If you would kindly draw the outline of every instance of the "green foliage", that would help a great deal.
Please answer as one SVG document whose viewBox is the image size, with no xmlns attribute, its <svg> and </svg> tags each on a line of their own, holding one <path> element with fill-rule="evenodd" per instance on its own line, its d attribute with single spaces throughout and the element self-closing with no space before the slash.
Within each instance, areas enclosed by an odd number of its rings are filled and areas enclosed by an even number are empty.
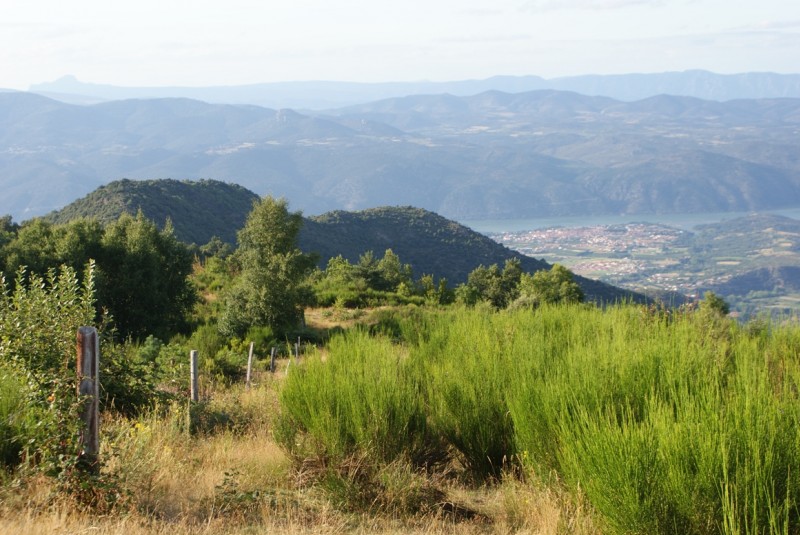
<svg viewBox="0 0 800 535">
<path fill-rule="evenodd" d="M 279 332 L 298 325 L 303 315 L 302 305 L 311 299 L 303 281 L 313 268 L 314 260 L 296 248 L 296 241 L 302 222 L 301 213 L 289 213 L 286 201 L 267 197 L 255 203 L 244 227 L 239 233 L 239 247 L 236 252 L 236 257 L 241 267 L 241 273 L 226 296 L 224 310 L 219 322 L 220 331 L 225 335 L 242 337 L 251 326 L 268 326 Z"/>
<path fill-rule="evenodd" d="M 445 313 L 438 316 L 432 327 L 433 336 L 420 344 L 413 357 L 413 363 L 423 376 L 430 419 L 435 430 L 445 441 L 459 452 L 461 462 L 478 478 L 498 477 L 515 455 L 514 428 L 505 403 L 505 389 L 509 382 L 505 348 L 502 338 L 503 322 L 499 316 L 483 314 L 462 314 Z"/>
<path fill-rule="evenodd" d="M 118 344 L 108 340 L 101 345 L 101 373 L 102 379 L 100 383 L 101 409 L 132 417 L 143 413 L 159 405 L 166 406 L 171 400 L 172 394 L 158 387 L 168 382 L 172 378 L 159 367 L 159 355 L 164 347 L 160 341 L 151 336 L 145 340 L 143 345 L 137 348 L 133 343 Z"/>
<path fill-rule="evenodd" d="M 64 266 L 60 271 L 50 270 L 45 278 L 19 269 L 13 291 L 9 289 L 4 280 L 0 280 L 0 362 L 3 411 L 8 418 L 0 427 L 4 436 L 0 448 L 5 462 L 13 465 L 25 459 L 51 475 L 63 475 L 74 470 L 78 462 L 77 427 L 78 400 L 75 394 L 75 338 L 78 327 L 91 324 L 94 318 L 93 268 L 90 264 L 83 286 L 79 283 L 75 270 Z M 17 404 L 8 396 L 17 396 Z"/>
<path fill-rule="evenodd" d="M 99 259 L 103 229 L 95 220 L 78 219 L 64 225 L 54 225 L 41 219 L 34 219 L 22 225 L 5 245 L 5 263 L 2 267 L 7 275 L 11 275 L 21 266 L 25 266 L 30 271 L 38 273 L 46 273 L 49 269 L 64 265 L 71 267 L 81 276 L 86 263 L 91 259 Z"/>
<path fill-rule="evenodd" d="M 700 305 L 701 310 L 704 310 L 708 312 L 722 316 L 727 316 L 730 312 L 730 306 L 720 297 L 713 292 L 709 291 L 704 294 L 704 298 Z"/>
<path fill-rule="evenodd" d="M 399 257 L 388 248 L 381 259 L 377 259 L 371 251 L 362 254 L 357 264 L 352 264 L 340 255 L 329 259 L 325 270 L 316 272 L 312 277 L 316 304 L 322 306 L 330 306 L 337 303 L 348 308 L 399 304 L 403 304 L 415 301 L 414 296 L 415 292 L 410 264 L 402 264 Z"/>
<path fill-rule="evenodd" d="M 518 297 L 520 280 L 523 273 L 520 261 L 514 257 L 506 261 L 502 272 L 496 263 L 488 267 L 480 266 L 471 272 L 468 277 L 467 282 L 456 290 L 456 299 L 463 304 L 472 306 L 482 301 L 488 302 L 497 309 L 505 308 Z"/>
<path fill-rule="evenodd" d="M 142 338 L 150 333 L 164 338 L 186 327 L 187 317 L 195 302 L 196 294 L 187 277 L 191 271 L 192 261 L 187 249 L 174 238 L 168 226 L 166 230 L 160 231 L 139 212 L 136 218 L 126 215 L 104 229 L 97 220 L 78 219 L 62 225 L 55 225 L 42 219 L 35 219 L 20 227 L 13 239 L 8 239 L 0 255 L 5 261 L 2 267 L 8 277 L 23 265 L 31 272 L 43 273 L 62 265 L 70 267 L 82 279 L 84 266 L 91 260 L 96 261 L 97 297 L 98 310 L 107 310 L 114 319 L 117 333 L 123 337 Z"/>
<path fill-rule="evenodd" d="M 371 462 L 387 462 L 401 455 L 422 461 L 426 459 L 430 445 L 417 375 L 400 350 L 385 338 L 372 338 L 364 331 L 358 330 L 332 338 L 325 361 L 318 355 L 308 355 L 302 365 L 293 364 L 281 393 L 282 412 L 277 437 L 280 443 L 296 458 L 311 457 L 340 463 L 354 455 L 365 454 Z"/>
<path fill-rule="evenodd" d="M 584 294 L 579 285 L 573 279 L 573 274 L 566 268 L 559 264 L 554 264 L 550 270 L 543 270 L 530 274 L 522 274 L 519 283 L 519 289 L 520 297 L 537 303 L 550 304 L 564 303 L 568 304 L 579 303 L 584 300 Z"/>
<path fill-rule="evenodd" d="M 111 311 L 116 329 L 122 337 L 141 339 L 150 334 L 163 339 L 186 328 L 188 316 L 194 306 L 197 296 L 194 288 L 188 279 L 192 269 L 192 259 L 186 247 L 176 240 L 170 228 L 161 231 L 140 212 L 135 218 L 126 214 L 106 228 L 102 243 L 103 249 L 98 261 L 98 300 Z"/>
<path fill-rule="evenodd" d="M 9 467 L 16 465 L 20 460 L 20 455 L 22 448 L 22 443 L 20 439 L 23 433 L 22 419 L 24 418 L 27 409 L 24 403 L 25 399 L 26 387 L 24 379 L 11 365 L 0 364 L 0 466 Z"/>
<path fill-rule="evenodd" d="M 538 474 L 550 474 L 583 493 L 600 516 L 605 533 L 796 533 L 800 528 L 796 496 L 800 495 L 800 382 L 800 331 L 796 327 L 744 328 L 717 316 L 712 323 L 703 311 L 676 312 L 629 305 L 606 308 L 543 304 L 534 313 L 524 310 L 493 313 L 489 306 L 381 315 L 374 331 L 390 335 L 392 340 L 351 335 L 327 357 L 293 367 L 282 400 L 282 443 L 297 456 L 324 456 L 343 494 L 365 495 L 362 481 L 344 476 L 358 452 L 382 452 L 371 463 L 391 463 L 407 455 L 401 440 L 406 430 L 384 402 L 401 391 L 417 392 L 409 402 L 426 424 L 424 435 L 430 451 L 451 452 L 479 480 L 497 476 L 504 467 L 517 467 Z M 376 412 L 390 417 L 374 418 Z"/>
<path fill-rule="evenodd" d="M 173 222 L 175 237 L 184 243 L 212 244 L 217 250 L 221 247 L 218 243 L 233 244 L 236 238 L 235 233 L 243 224 L 253 201 L 258 198 L 256 194 L 240 186 L 213 180 L 183 181 L 169 179 L 151 180 L 133 180 L 123 179 L 102 186 L 88 195 L 45 217 L 50 223 L 63 224 L 82 218 L 94 219 L 105 225 L 112 224 L 124 214 L 134 215 L 141 211 L 145 217 L 163 227 L 168 219 Z"/>
</svg>

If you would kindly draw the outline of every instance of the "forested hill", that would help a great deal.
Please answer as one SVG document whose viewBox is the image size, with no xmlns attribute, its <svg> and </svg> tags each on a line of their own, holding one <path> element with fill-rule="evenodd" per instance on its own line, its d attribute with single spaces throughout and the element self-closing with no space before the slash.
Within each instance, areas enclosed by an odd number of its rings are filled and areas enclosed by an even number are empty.
<svg viewBox="0 0 800 535">
<path fill-rule="evenodd" d="M 299 240 L 301 249 L 319 254 L 321 267 L 326 265 L 328 258 L 340 255 L 355 263 L 361 254 L 371 250 L 378 258 L 389 248 L 405 263 L 411 264 L 416 277 L 426 274 L 447 278 L 451 285 L 466 281 L 468 274 L 478 266 L 503 265 L 507 258 L 518 258 L 524 270 L 530 272 L 551 267 L 544 262 L 517 253 L 466 227 L 427 210 L 409 207 L 384 207 L 355 212 L 337 211 L 306 218 Z M 92 217 L 106 223 L 116 220 L 123 213 L 135 214 L 138 210 L 161 227 L 170 219 L 177 239 L 187 243 L 206 244 L 214 235 L 231 244 L 236 244 L 236 233 L 243 225 L 257 195 L 242 186 L 212 180 L 186 181 L 165 179 L 141 181 L 120 180 L 101 187 L 64 208 L 45 217 L 52 222 L 63 223 L 82 217 Z M 579 278 L 579 282 L 591 300 L 613 301 L 632 296 L 627 292 L 597 281 Z"/>
<path fill-rule="evenodd" d="M 458 223 L 426 210 L 412 207 L 381 207 L 356 212 L 336 211 L 306 219 L 299 239 L 301 250 L 320 253 L 320 264 L 324 267 L 328 259 L 340 254 L 351 262 L 356 262 L 361 254 L 370 250 L 379 257 L 389 248 L 405 263 L 411 264 L 415 277 L 428 274 L 447 278 L 451 285 L 465 282 L 469 273 L 477 267 L 495 264 L 502 268 L 507 258 L 519 258 L 524 271 L 531 272 L 552 267 L 547 263 L 518 253 Z M 576 277 L 589 300 L 610 302 L 626 299 L 639 300 L 640 296 L 598 281 Z"/>
<path fill-rule="evenodd" d="M 106 224 L 116 220 L 123 213 L 134 215 L 140 210 L 146 217 L 162 227 L 167 219 L 171 220 L 177 238 L 185 243 L 206 244 L 214 235 L 231 244 L 236 244 L 236 231 L 240 229 L 258 196 L 251 191 L 239 185 L 212 180 L 182 181 L 169 179 L 136 181 L 124 179 L 100 187 L 86 196 L 59 210 L 46 215 L 44 219 L 58 224 L 82 217 L 94 218 Z"/>
</svg>

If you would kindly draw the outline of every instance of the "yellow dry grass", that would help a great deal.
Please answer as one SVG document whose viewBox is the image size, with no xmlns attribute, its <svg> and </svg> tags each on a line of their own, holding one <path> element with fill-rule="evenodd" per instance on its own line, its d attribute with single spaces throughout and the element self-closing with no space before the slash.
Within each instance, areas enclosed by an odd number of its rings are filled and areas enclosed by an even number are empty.
<svg viewBox="0 0 800 535">
<path fill-rule="evenodd" d="M 321 491 L 306 482 L 272 438 L 272 427 L 277 409 L 278 378 L 267 377 L 251 390 L 238 387 L 215 393 L 207 405 L 208 410 L 231 410 L 247 423 L 231 429 L 188 434 L 186 408 L 178 405 L 132 420 L 108 417 L 103 423 L 102 449 L 106 472 L 117 474 L 119 488 L 127 490 L 121 506 L 109 514 L 93 514 L 53 491 L 52 482 L 42 477 L 25 480 L 17 487 L 7 484 L 0 491 L 0 535 L 78 534 L 117 535 L 206 535 L 271 533 L 302 534 L 376 533 L 383 534 L 543 534 L 596 534 L 591 515 L 582 507 L 580 500 L 546 485 L 536 485 L 513 478 L 489 487 L 473 488 L 456 480 L 433 482 L 445 495 L 442 508 L 412 517 L 396 513 L 348 513 L 336 509 Z M 464 516 L 448 514 L 446 504 L 456 504 L 475 514 Z"/>
</svg>

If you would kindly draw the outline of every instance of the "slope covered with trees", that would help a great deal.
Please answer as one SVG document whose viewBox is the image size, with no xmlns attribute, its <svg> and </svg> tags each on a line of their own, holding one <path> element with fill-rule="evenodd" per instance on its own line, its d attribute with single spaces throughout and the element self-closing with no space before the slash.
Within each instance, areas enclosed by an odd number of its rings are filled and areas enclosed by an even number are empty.
<svg viewBox="0 0 800 535">
<path fill-rule="evenodd" d="M 223 241 L 232 244 L 236 242 L 236 231 L 243 226 L 246 217 L 258 195 L 238 185 L 213 180 L 183 181 L 168 179 L 138 181 L 130 180 L 119 180 L 100 187 L 84 197 L 73 202 L 62 209 L 47 214 L 43 219 L 55 223 L 64 223 L 79 218 L 93 218 L 104 224 L 116 221 L 124 212 L 135 216 L 140 209 L 143 215 L 162 227 L 170 219 L 176 237 L 185 243 L 206 244 L 215 235 Z"/>
<path fill-rule="evenodd" d="M 523 271 L 532 272 L 551 267 L 546 263 L 520 254 L 465 226 L 427 210 L 408 206 L 392 206 L 356 211 L 337 211 L 304 218 L 298 237 L 298 246 L 305 253 L 318 255 L 318 265 L 324 268 L 330 259 L 340 255 L 351 263 L 357 263 L 362 255 L 370 251 L 379 257 L 389 248 L 412 268 L 415 278 L 427 275 L 445 279 L 452 285 L 465 282 L 470 272 L 480 266 L 503 265 L 510 257 L 518 260 Z M 103 222 L 113 221 L 124 213 L 135 213 L 139 209 L 144 216 L 162 226 L 169 218 L 176 238 L 184 242 L 205 245 L 215 236 L 232 246 L 236 243 L 236 232 L 244 226 L 246 217 L 258 197 L 255 193 L 236 185 L 206 180 L 194 182 L 164 179 L 143 181 L 123 180 L 104 186 L 57 212 L 49 214 L 45 219 L 57 222 L 66 222 L 78 217 L 95 218 Z M 578 277 L 579 283 L 590 300 L 611 302 L 629 298 L 638 299 L 637 295 L 600 282 Z"/>
<path fill-rule="evenodd" d="M 357 262 L 362 254 L 368 251 L 378 254 L 389 249 L 412 267 L 416 277 L 426 274 L 442 278 L 455 285 L 466 282 L 470 273 L 478 267 L 503 266 L 509 258 L 518 261 L 522 271 L 533 272 L 550 268 L 549 264 L 510 250 L 485 236 L 462 225 L 427 210 L 411 207 L 381 207 L 357 212 L 338 211 L 308 218 L 300 234 L 299 242 L 302 249 L 320 254 L 320 266 L 325 266 L 329 259 L 340 255 L 351 262 Z M 627 299 L 641 299 L 639 295 L 590 279 L 576 277 L 589 300 L 611 302 Z"/>
</svg>

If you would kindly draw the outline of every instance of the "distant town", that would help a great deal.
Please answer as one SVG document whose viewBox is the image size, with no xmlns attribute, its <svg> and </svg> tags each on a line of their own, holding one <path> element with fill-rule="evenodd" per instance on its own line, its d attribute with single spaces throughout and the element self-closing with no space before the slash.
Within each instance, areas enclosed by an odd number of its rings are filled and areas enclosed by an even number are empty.
<svg viewBox="0 0 800 535">
<path fill-rule="evenodd" d="M 492 238 L 506 246 L 529 256 L 564 265 L 577 274 L 638 290 L 647 289 L 675 292 L 690 296 L 694 294 L 698 285 L 697 274 L 687 275 L 684 269 L 674 269 L 687 263 L 689 252 L 685 242 L 690 232 L 658 224 L 642 223 L 623 224 L 568 228 L 558 227 L 517 232 L 491 233 Z"/>
</svg>

